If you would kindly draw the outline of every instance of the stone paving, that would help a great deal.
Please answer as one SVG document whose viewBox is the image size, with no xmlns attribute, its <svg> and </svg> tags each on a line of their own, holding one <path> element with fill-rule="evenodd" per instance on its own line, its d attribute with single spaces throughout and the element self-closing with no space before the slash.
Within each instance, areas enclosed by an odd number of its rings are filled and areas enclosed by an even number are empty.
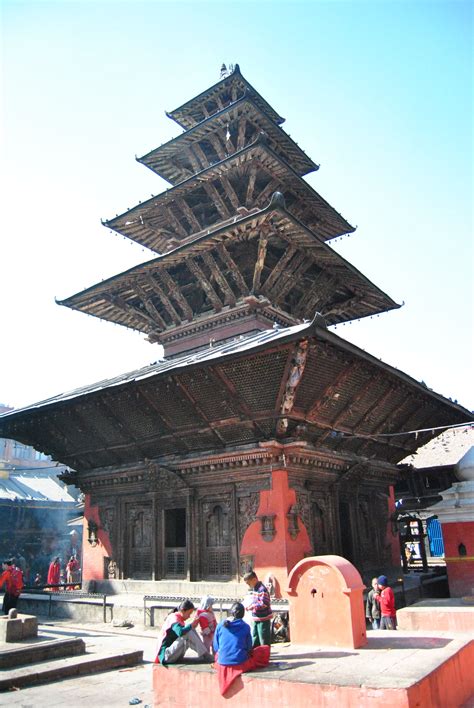
<svg viewBox="0 0 474 708">
<path fill-rule="evenodd" d="M 366 684 L 381 687 L 409 685 L 451 656 L 459 647 L 470 640 L 469 636 L 430 632 L 417 633 L 400 631 L 394 632 L 370 631 L 368 647 L 358 650 L 349 649 L 298 647 L 287 644 L 276 644 L 272 649 L 272 663 L 265 672 L 265 678 L 270 678 L 345 686 Z M 63 706 L 67 708 L 103 708 L 128 706 L 131 698 L 140 698 L 140 706 L 153 706 L 151 683 L 158 629 L 139 626 L 128 629 L 114 628 L 109 624 L 72 626 L 67 620 L 40 625 L 40 632 L 45 635 L 71 637 L 82 637 L 90 647 L 121 650 L 130 649 L 143 649 L 145 663 L 137 667 L 110 671 L 83 677 L 71 678 L 48 684 L 0 694 L 0 705 L 28 708 Z M 193 666 L 193 670 L 212 671 L 211 666 Z M 465 706 L 474 706 L 469 701 Z"/>
</svg>

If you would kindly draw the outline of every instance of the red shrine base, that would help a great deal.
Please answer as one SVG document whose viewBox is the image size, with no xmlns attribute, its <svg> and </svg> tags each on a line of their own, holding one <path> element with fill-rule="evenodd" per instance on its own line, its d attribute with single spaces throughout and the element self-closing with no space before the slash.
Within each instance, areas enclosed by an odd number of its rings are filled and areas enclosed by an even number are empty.
<svg viewBox="0 0 474 708">
<path fill-rule="evenodd" d="M 332 647 L 316 647 L 281 644 L 272 647 L 271 663 L 268 668 L 242 675 L 223 698 L 220 694 L 215 672 L 210 666 L 190 663 L 164 667 L 156 665 L 153 672 L 154 706 L 171 706 L 185 708 L 216 708 L 227 705 L 242 708 L 273 705 L 285 708 L 310 705 L 314 708 L 330 706 L 353 706 L 373 708 L 424 706 L 448 706 L 454 708 L 462 706 L 474 695 L 474 642 L 469 636 L 428 632 L 421 633 L 370 631 L 368 644 L 365 648 L 343 650 Z"/>
<path fill-rule="evenodd" d="M 404 608 L 397 612 L 398 625 L 400 629 L 412 631 L 462 632 L 469 633 L 474 637 L 474 597 L 461 598 L 431 599 L 422 601 Z"/>
</svg>

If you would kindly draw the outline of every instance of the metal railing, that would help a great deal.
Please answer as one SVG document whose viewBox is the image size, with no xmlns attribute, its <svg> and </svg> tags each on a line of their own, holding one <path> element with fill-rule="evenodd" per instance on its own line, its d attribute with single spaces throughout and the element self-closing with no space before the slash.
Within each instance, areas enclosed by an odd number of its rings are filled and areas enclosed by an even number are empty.
<svg viewBox="0 0 474 708">
<path fill-rule="evenodd" d="M 48 599 L 48 617 L 52 617 L 53 602 L 77 602 L 79 604 L 93 604 L 95 605 L 102 604 L 103 610 L 103 622 L 107 623 L 107 607 L 114 607 L 111 603 L 107 604 L 107 594 L 101 593 L 97 593 L 82 591 L 82 583 L 64 583 L 62 584 L 51 584 L 45 585 L 25 586 L 22 590 L 22 594 L 35 595 L 43 598 Z M 87 600 L 92 600 L 92 603 L 88 603 Z"/>
<path fill-rule="evenodd" d="M 154 621 L 153 610 L 156 608 L 172 609 L 178 606 L 182 602 L 187 599 L 191 600 L 196 607 L 199 605 L 201 598 L 173 595 L 145 595 L 143 598 L 143 622 L 146 627 L 148 617 L 150 620 L 150 626 L 154 626 Z M 214 598 L 214 607 L 219 611 L 219 619 L 222 619 L 224 611 L 228 610 L 238 599 L 231 597 Z M 287 600 L 281 599 L 275 600 L 274 598 L 271 602 L 272 611 L 277 612 L 289 612 L 289 604 Z"/>
</svg>

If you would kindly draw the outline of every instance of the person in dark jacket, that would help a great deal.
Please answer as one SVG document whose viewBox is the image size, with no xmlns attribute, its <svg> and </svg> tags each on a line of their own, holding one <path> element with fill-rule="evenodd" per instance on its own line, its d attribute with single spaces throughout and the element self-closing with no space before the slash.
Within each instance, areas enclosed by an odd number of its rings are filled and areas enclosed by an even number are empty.
<svg viewBox="0 0 474 708">
<path fill-rule="evenodd" d="M 379 595 L 380 593 L 378 586 L 377 578 L 376 577 L 371 580 L 372 589 L 369 592 L 367 596 L 366 607 L 366 617 L 371 623 L 374 630 L 380 628 L 380 620 L 381 616 L 380 607 L 379 603 L 375 599 L 374 595 Z"/>
<path fill-rule="evenodd" d="M 249 625 L 243 621 L 245 609 L 241 603 L 235 602 L 228 612 L 229 618 L 218 625 L 214 636 L 213 645 L 215 656 L 217 673 L 221 695 L 225 694 L 235 680 L 243 673 L 267 666 L 269 662 L 270 652 L 270 645 L 260 646 L 253 649 L 251 633 Z"/>
<path fill-rule="evenodd" d="M 258 578 L 254 571 L 249 571 L 243 577 L 244 581 L 250 589 L 251 601 L 247 606 L 247 610 L 251 611 L 253 623 L 252 633 L 253 645 L 255 647 L 261 645 L 271 645 L 271 622 L 273 618 L 270 596 L 267 588 Z"/>
</svg>

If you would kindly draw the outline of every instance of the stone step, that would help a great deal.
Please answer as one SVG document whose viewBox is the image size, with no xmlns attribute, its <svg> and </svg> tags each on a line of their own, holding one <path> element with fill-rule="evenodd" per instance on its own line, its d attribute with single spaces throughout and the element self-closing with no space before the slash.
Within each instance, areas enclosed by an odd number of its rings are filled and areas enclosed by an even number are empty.
<svg viewBox="0 0 474 708">
<path fill-rule="evenodd" d="M 24 666 L 28 665 L 29 667 L 34 663 L 85 654 L 86 649 L 84 640 L 80 638 L 72 638 L 70 639 L 59 639 L 42 641 L 27 646 L 11 648 L 1 650 L 0 655 L 0 669 L 10 668 Z"/>
<path fill-rule="evenodd" d="M 4 691 L 31 686 L 42 683 L 46 683 L 86 674 L 97 673 L 127 666 L 133 666 L 143 662 L 143 651 L 116 652 L 104 652 L 90 653 L 74 657 L 45 662 L 32 666 L 13 669 L 0 673 L 0 691 Z"/>
</svg>

